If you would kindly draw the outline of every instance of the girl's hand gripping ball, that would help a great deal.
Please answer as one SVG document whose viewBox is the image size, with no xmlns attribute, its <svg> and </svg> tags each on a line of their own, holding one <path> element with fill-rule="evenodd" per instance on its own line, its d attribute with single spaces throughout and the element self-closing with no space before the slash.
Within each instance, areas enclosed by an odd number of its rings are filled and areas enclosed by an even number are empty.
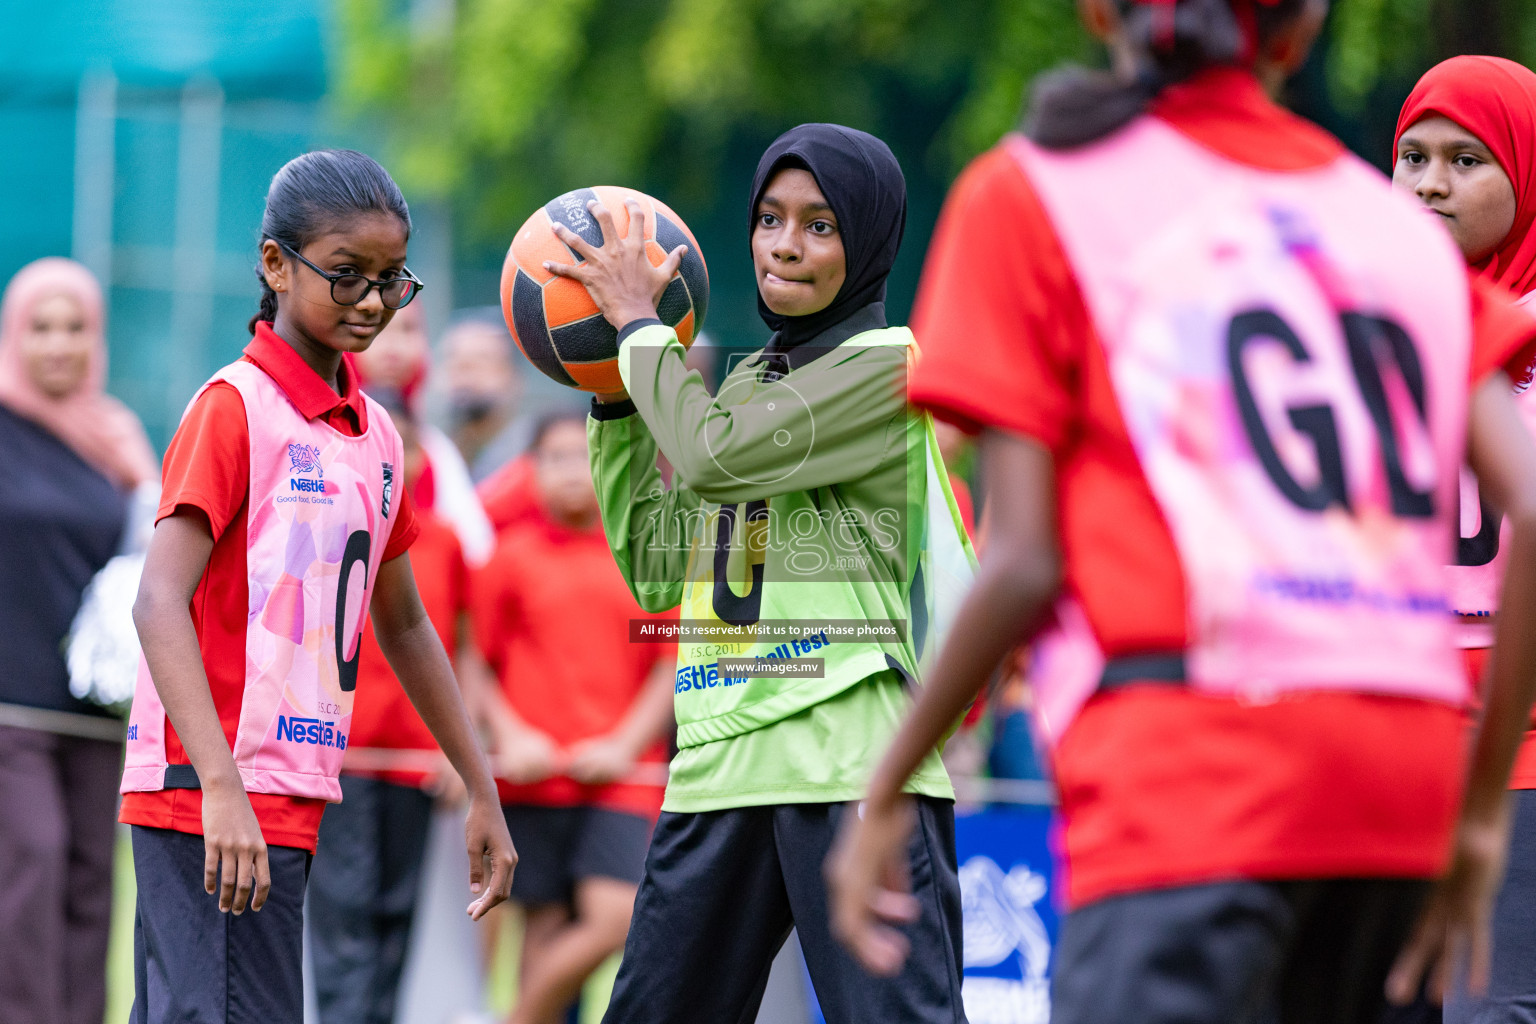
<svg viewBox="0 0 1536 1024">
<path fill-rule="evenodd" d="M 529 218 L 515 236 L 502 270 L 501 291 L 504 317 L 519 348 L 540 371 L 562 384 L 607 397 L 624 392 L 617 366 L 617 329 L 637 317 L 655 317 L 674 329 L 682 345 L 690 346 L 700 330 L 708 304 L 708 270 L 687 225 L 662 203 L 634 189 L 601 186 L 573 191 L 555 199 Z"/>
</svg>

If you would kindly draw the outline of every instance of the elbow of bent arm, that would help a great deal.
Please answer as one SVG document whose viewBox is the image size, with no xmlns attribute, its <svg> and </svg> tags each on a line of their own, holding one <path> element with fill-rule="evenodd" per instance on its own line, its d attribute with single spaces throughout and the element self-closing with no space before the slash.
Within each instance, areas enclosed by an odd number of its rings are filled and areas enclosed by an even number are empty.
<svg viewBox="0 0 1536 1024">
<path fill-rule="evenodd" d="M 677 477 L 691 491 L 706 503 L 724 506 L 765 499 L 793 490 L 806 490 L 816 486 L 803 475 L 796 478 L 782 468 L 736 465 L 725 455 L 718 460 L 707 455 L 677 470 Z M 862 474 L 850 468 L 847 479 L 852 479 Z M 770 483 L 752 482 L 768 478 Z"/>
<path fill-rule="evenodd" d="M 665 586 L 661 587 L 645 587 L 638 585 L 632 585 L 631 590 L 641 609 L 649 613 L 661 613 L 675 608 L 681 601 L 680 587 Z"/>
<path fill-rule="evenodd" d="M 689 452 L 681 454 L 673 463 L 676 479 L 706 502 L 717 504 L 733 504 L 759 496 L 755 491 L 748 496 L 743 489 L 749 487 L 742 478 L 731 473 L 711 451 Z"/>
<path fill-rule="evenodd" d="M 1020 573 L 1021 580 L 1020 585 L 1027 593 L 1029 600 L 1034 604 L 1044 604 L 1054 599 L 1064 582 L 1064 567 L 1059 552 L 1052 550 L 1035 553 Z"/>
<path fill-rule="evenodd" d="M 691 439 L 669 447 L 673 449 L 664 451 L 674 470 L 674 479 L 705 501 L 714 504 L 735 504 L 763 497 L 764 485 L 752 480 L 775 479 L 787 475 L 780 469 L 775 469 L 771 459 L 764 459 L 763 445 L 745 434 L 739 425 L 714 422 L 704 425 Z"/>
<path fill-rule="evenodd" d="M 132 619 L 142 647 L 146 636 L 152 626 L 163 614 L 164 600 L 150 580 L 142 579 L 132 607 Z"/>
<path fill-rule="evenodd" d="M 1054 599 L 1062 585 L 1064 577 L 1063 563 L 1059 552 L 1053 549 L 1033 548 L 999 553 L 991 568 L 1002 600 L 1010 607 L 1027 614 L 1044 607 Z"/>
<path fill-rule="evenodd" d="M 1519 487 L 1514 494 L 1508 496 L 1508 501 L 1503 515 L 1513 534 L 1529 538 L 1536 538 L 1536 480 L 1528 481 L 1522 480 Z"/>
</svg>

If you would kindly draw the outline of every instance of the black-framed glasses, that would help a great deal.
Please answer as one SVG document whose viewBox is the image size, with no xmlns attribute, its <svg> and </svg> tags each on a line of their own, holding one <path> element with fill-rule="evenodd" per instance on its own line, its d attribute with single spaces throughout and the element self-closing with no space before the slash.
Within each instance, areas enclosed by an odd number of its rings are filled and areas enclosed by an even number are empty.
<svg viewBox="0 0 1536 1024">
<path fill-rule="evenodd" d="M 332 300 L 339 305 L 353 306 L 363 301 L 371 289 L 378 288 L 383 306 L 396 311 L 408 304 L 425 285 L 407 268 L 402 268 L 401 275 L 383 280 L 373 280 L 355 272 L 335 273 L 327 271 L 316 265 L 290 246 L 279 242 L 281 247 L 329 282 Z"/>
</svg>

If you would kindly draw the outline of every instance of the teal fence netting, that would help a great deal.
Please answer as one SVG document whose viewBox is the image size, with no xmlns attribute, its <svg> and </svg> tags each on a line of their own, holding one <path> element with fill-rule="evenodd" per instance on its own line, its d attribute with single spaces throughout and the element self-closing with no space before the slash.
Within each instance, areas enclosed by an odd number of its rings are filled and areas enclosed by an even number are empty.
<svg viewBox="0 0 1536 1024">
<path fill-rule="evenodd" d="M 196 385 L 239 352 L 254 305 L 254 248 L 266 185 L 280 164 L 307 147 L 335 141 L 324 125 L 326 5 L 320 0 L 160 0 L 148 5 L 116 0 L 55 0 L 49 3 L 9 4 L 0 16 L 0 135 L 7 155 L 0 159 L 0 281 L 41 255 L 69 255 L 89 265 L 108 286 L 112 390 L 139 411 L 157 444 L 164 445 Z"/>
</svg>

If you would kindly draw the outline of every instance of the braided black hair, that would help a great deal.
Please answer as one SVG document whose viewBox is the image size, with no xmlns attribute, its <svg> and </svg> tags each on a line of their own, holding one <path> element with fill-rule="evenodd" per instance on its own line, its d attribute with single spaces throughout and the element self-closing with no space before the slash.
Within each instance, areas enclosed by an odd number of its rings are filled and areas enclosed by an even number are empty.
<svg viewBox="0 0 1536 1024">
<path fill-rule="evenodd" d="M 1046 148 L 1061 149 L 1087 144 L 1107 136 L 1143 113 L 1164 88 L 1187 79 L 1208 67 L 1239 64 L 1245 56 L 1246 42 L 1242 26 L 1230 0 L 1176 0 L 1170 25 L 1166 23 L 1167 10 L 1131 0 L 1116 0 L 1127 37 L 1137 56 L 1137 73 L 1130 81 L 1110 72 L 1071 67 L 1044 75 L 1034 89 L 1024 131 L 1038 144 Z M 1301 13 L 1307 0 L 1280 0 L 1273 4 L 1252 6 L 1259 46 Z"/>
</svg>

